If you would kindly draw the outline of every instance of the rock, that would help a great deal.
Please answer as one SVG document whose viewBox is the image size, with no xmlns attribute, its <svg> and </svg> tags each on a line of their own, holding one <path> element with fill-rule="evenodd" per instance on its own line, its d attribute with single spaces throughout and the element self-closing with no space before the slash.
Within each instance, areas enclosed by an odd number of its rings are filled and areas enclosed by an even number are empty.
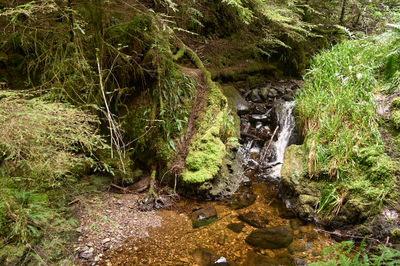
<svg viewBox="0 0 400 266">
<path fill-rule="evenodd" d="M 249 97 L 251 101 L 255 103 L 259 103 L 263 102 L 263 101 L 259 94 L 260 93 L 259 89 L 253 89 L 250 93 Z"/>
<path fill-rule="evenodd" d="M 102 240 L 102 243 L 103 245 L 111 241 L 110 238 L 106 238 Z"/>
<path fill-rule="evenodd" d="M 242 115 L 246 114 L 250 112 L 250 105 L 246 103 L 247 104 L 238 104 L 236 107 L 238 115 Z"/>
<path fill-rule="evenodd" d="M 278 96 L 278 91 L 275 89 L 271 88 L 268 92 L 268 97 L 270 98 L 274 98 Z"/>
<path fill-rule="evenodd" d="M 255 213 L 256 212 L 249 211 L 249 212 L 241 214 L 237 217 L 241 220 L 247 223 L 252 226 L 259 228 L 265 227 L 268 223 L 269 222 L 268 218 L 264 215 Z"/>
<path fill-rule="evenodd" d="M 260 255 L 251 250 L 251 251 L 248 252 L 247 256 L 246 261 L 243 265 L 250 266 L 279 266 L 283 265 L 288 266 L 294 266 L 295 264 L 294 259 L 287 255 L 283 255 L 276 257 L 272 257 Z"/>
<path fill-rule="evenodd" d="M 285 152 L 285 160 L 282 166 L 281 173 L 281 196 L 287 207 L 294 211 L 301 219 L 309 221 L 316 220 L 314 221 L 320 222 L 315 208 L 317 203 L 321 197 L 322 184 L 310 179 L 303 174 L 307 172 L 306 167 L 308 159 L 303 145 L 290 145 Z"/>
<path fill-rule="evenodd" d="M 272 134 L 271 130 L 269 126 L 264 126 L 262 127 L 258 130 L 258 134 L 256 134 L 260 137 L 258 138 L 264 139 L 269 138 L 273 135 Z"/>
<path fill-rule="evenodd" d="M 255 104 L 253 108 L 252 109 L 252 113 L 255 114 L 264 114 L 266 113 L 268 109 L 266 105 L 264 104 Z"/>
<path fill-rule="evenodd" d="M 288 226 L 273 226 L 275 227 L 262 228 L 254 231 L 246 238 L 246 242 L 251 245 L 256 247 L 268 249 L 275 249 L 284 248 L 288 247 L 293 240 L 293 233 L 292 229 Z"/>
<path fill-rule="evenodd" d="M 202 248 L 196 248 L 191 254 L 193 258 L 195 265 L 203 266 L 216 265 L 221 265 L 219 266 L 228 265 L 236 265 L 232 263 L 228 261 L 227 261 L 225 257 L 219 256 L 206 249 Z"/>
<path fill-rule="evenodd" d="M 301 226 L 305 224 L 300 220 L 298 219 L 291 219 L 290 221 L 290 225 L 293 230 L 298 230 L 300 227 Z"/>
<path fill-rule="evenodd" d="M 194 228 L 196 228 L 210 224 L 216 221 L 217 219 L 217 212 L 214 206 L 208 206 L 210 207 L 200 209 L 195 211 L 191 214 L 191 218 L 192 222 Z"/>
<path fill-rule="evenodd" d="M 93 257 L 94 249 L 92 246 L 91 248 L 87 249 L 87 250 L 80 253 L 80 257 L 84 259 L 91 259 Z"/>
<path fill-rule="evenodd" d="M 227 228 L 236 233 L 240 233 L 243 229 L 245 225 L 242 223 L 231 223 L 227 225 Z"/>
<path fill-rule="evenodd" d="M 309 265 L 309 263 L 301 259 L 297 258 L 296 259 L 295 257 L 294 262 L 296 266 L 305 266 Z"/>
<path fill-rule="evenodd" d="M 266 123 L 270 120 L 268 115 L 262 114 L 254 114 L 252 115 L 251 115 L 249 119 L 250 121 L 256 123 L 254 122 L 259 122 Z"/>
<path fill-rule="evenodd" d="M 234 197 L 227 202 L 228 207 L 235 210 L 247 207 L 253 204 L 257 197 L 252 191 L 251 188 L 252 187 L 242 186 L 239 190 L 234 196 Z"/>
<path fill-rule="evenodd" d="M 293 241 L 288 248 L 289 252 L 293 255 L 295 253 L 303 252 L 307 250 L 307 247 L 305 241 L 302 239 L 297 239 Z"/>
<path fill-rule="evenodd" d="M 265 100 L 268 100 L 269 98 L 269 91 L 270 89 L 265 87 L 260 89 L 260 94 L 259 92 L 260 96 Z"/>
<path fill-rule="evenodd" d="M 283 94 L 282 99 L 284 99 L 285 101 L 289 101 L 293 100 L 293 95 L 290 93 L 288 93 L 284 95 Z"/>
</svg>

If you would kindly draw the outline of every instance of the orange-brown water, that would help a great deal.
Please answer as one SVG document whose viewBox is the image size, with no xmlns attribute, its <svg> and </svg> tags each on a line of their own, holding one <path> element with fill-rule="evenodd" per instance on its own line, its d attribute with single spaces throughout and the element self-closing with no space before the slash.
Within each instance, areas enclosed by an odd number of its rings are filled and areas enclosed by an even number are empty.
<svg viewBox="0 0 400 266">
<path fill-rule="evenodd" d="M 109 253 L 99 264 L 104 265 L 207 265 L 204 258 L 204 252 L 198 250 L 206 250 L 218 257 L 224 256 L 231 264 L 243 265 L 259 265 L 260 260 L 254 260 L 255 255 L 270 260 L 271 265 L 281 264 L 294 265 L 292 258 L 300 259 L 309 262 L 314 262 L 321 259 L 321 250 L 335 243 L 328 235 L 317 233 L 314 229 L 316 225 L 305 224 L 296 219 L 286 219 L 282 217 L 285 211 L 283 205 L 276 196 L 277 192 L 270 186 L 263 182 L 252 181 L 253 192 L 258 197 L 253 204 L 245 208 L 234 210 L 230 209 L 224 202 L 202 202 L 186 199 L 177 202 L 171 210 L 162 210 L 157 213 L 162 217 L 162 226 L 150 230 L 149 238 L 135 239 L 129 239 L 122 247 Z M 227 228 L 227 225 L 233 222 L 240 222 L 238 215 L 250 211 L 263 215 L 267 214 L 269 221 L 267 226 L 284 225 L 291 225 L 294 233 L 294 240 L 289 248 L 277 249 L 266 249 L 254 248 L 245 242 L 246 237 L 256 228 L 246 224 L 241 233 L 236 233 Z M 189 215 L 195 207 L 214 205 L 218 214 L 218 220 L 210 225 L 194 229 Z"/>
</svg>

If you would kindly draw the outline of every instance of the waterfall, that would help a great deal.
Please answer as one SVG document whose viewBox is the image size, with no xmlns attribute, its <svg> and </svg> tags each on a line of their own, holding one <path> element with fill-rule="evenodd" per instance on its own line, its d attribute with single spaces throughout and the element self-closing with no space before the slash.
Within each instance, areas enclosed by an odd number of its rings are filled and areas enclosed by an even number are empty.
<svg viewBox="0 0 400 266">
<path fill-rule="evenodd" d="M 276 141 L 272 143 L 271 148 L 271 153 L 275 153 L 275 160 L 268 163 L 266 165 L 268 168 L 267 174 L 270 179 L 276 180 L 280 178 L 280 173 L 282 165 L 284 160 L 284 156 L 285 150 L 289 143 L 290 138 L 295 128 L 295 122 L 293 114 L 293 109 L 295 105 L 295 101 L 291 101 L 289 102 L 282 102 L 280 108 L 276 111 L 277 119 L 279 126 L 280 130 Z"/>
</svg>

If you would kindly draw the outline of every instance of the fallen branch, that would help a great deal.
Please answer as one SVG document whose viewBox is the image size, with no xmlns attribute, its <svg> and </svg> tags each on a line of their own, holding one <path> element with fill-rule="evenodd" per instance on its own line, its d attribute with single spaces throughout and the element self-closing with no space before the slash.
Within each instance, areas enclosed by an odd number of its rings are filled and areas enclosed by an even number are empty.
<svg viewBox="0 0 400 266">
<path fill-rule="evenodd" d="M 314 228 L 315 231 L 320 233 L 324 233 L 341 238 L 359 239 L 362 240 L 364 239 L 377 242 L 378 243 L 385 246 L 380 240 L 373 238 L 368 237 L 354 236 L 356 235 L 343 234 L 339 232 L 334 231 L 334 232 L 324 230 L 316 228 Z"/>
<path fill-rule="evenodd" d="M 266 154 L 269 149 L 276 134 L 279 128 L 279 126 L 277 126 L 273 133 L 273 134 L 267 146 L 264 150 L 263 154 L 261 158 L 261 162 L 264 162 Z"/>
<path fill-rule="evenodd" d="M 117 185 L 113 183 L 111 183 L 110 186 L 120 190 L 124 193 L 126 193 L 126 192 L 128 188 L 122 187 Z"/>
</svg>

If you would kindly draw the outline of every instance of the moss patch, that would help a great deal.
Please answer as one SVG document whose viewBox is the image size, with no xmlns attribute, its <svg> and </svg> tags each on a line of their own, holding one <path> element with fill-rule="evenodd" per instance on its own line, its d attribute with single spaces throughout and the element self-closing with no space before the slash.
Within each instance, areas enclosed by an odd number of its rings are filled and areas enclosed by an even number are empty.
<svg viewBox="0 0 400 266">
<path fill-rule="evenodd" d="M 218 172 L 222 164 L 223 159 L 226 154 L 225 144 L 221 140 L 219 136 L 220 125 L 222 124 L 223 112 L 220 112 L 217 116 L 215 124 L 193 143 L 190 148 L 189 153 L 186 159 L 186 169 L 183 173 L 183 181 L 190 183 L 202 183 L 213 178 Z"/>
</svg>

